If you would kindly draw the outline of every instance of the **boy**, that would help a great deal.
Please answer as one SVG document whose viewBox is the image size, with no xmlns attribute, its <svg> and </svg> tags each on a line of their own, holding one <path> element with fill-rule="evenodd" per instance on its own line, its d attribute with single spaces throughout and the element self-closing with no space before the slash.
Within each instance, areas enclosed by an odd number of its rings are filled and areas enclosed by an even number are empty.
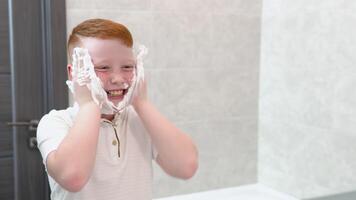
<svg viewBox="0 0 356 200">
<path fill-rule="evenodd" d="M 38 147 L 42 155 L 47 171 L 51 190 L 51 200 L 140 200 L 152 199 L 152 158 L 156 161 L 165 172 L 172 176 L 184 179 L 188 179 L 195 174 L 198 164 L 197 150 L 191 139 L 160 114 L 147 98 L 147 89 L 146 84 L 143 80 L 137 87 L 130 105 L 124 108 L 123 112 L 111 114 L 103 113 L 99 104 L 94 100 L 88 87 L 80 85 L 77 77 L 72 76 L 73 67 L 70 63 L 67 67 L 69 79 L 73 82 L 75 105 L 65 110 L 53 110 L 42 118 L 39 124 L 37 133 Z M 91 57 L 96 75 L 101 81 L 109 101 L 116 105 L 123 100 L 129 89 L 133 85 L 132 80 L 136 69 L 136 60 L 132 51 L 133 41 L 129 30 L 121 24 L 106 19 L 91 19 L 83 22 L 74 28 L 68 40 L 68 54 L 72 55 L 74 47 L 81 47 L 87 49 Z"/>
</svg>

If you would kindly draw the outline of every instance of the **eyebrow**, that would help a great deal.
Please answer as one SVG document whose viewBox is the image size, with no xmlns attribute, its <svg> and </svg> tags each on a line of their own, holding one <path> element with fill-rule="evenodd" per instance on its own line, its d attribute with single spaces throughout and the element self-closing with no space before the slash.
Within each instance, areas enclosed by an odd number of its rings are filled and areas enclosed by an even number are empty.
<svg viewBox="0 0 356 200">
<path fill-rule="evenodd" d="M 123 60 L 121 63 L 121 65 L 132 65 L 136 66 L 136 64 L 137 64 L 135 60 L 131 59 L 126 59 L 128 60 Z M 92 64 L 93 62 L 94 67 L 104 65 L 109 65 L 109 64 L 106 60 L 102 60 L 99 62 L 94 62 L 93 58 L 92 60 Z"/>
<path fill-rule="evenodd" d="M 136 64 L 135 60 L 129 59 L 130 60 L 126 60 L 123 62 L 128 63 Z"/>
<path fill-rule="evenodd" d="M 121 61 L 124 63 L 131 63 L 136 64 L 136 60 L 134 59 L 128 58 Z"/>
<path fill-rule="evenodd" d="M 99 58 L 99 61 L 95 60 L 92 58 L 91 60 L 94 65 L 104 65 L 102 64 L 106 65 L 107 63 L 108 62 L 104 59 L 105 60 L 100 60 Z"/>
</svg>

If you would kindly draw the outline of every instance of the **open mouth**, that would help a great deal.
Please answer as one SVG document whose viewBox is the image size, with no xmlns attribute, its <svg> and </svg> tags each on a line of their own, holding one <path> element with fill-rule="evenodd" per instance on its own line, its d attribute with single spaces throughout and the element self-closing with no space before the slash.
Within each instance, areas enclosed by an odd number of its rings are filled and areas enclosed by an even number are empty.
<svg viewBox="0 0 356 200">
<path fill-rule="evenodd" d="M 106 90 L 106 92 L 109 98 L 120 98 L 124 96 L 127 92 L 129 90 L 125 89 L 119 89 L 117 90 Z"/>
</svg>

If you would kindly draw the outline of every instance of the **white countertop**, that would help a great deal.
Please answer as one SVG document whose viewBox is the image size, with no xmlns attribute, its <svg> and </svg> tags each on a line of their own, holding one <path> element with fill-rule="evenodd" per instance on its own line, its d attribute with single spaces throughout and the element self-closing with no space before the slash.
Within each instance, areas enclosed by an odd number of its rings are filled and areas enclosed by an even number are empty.
<svg viewBox="0 0 356 200">
<path fill-rule="evenodd" d="M 249 185 L 230 188 L 226 188 L 220 189 L 201 192 L 189 194 L 175 196 L 156 199 L 154 200 L 298 200 L 298 199 L 289 195 L 279 192 L 267 187 L 260 184 L 252 184 L 254 185 Z"/>
</svg>

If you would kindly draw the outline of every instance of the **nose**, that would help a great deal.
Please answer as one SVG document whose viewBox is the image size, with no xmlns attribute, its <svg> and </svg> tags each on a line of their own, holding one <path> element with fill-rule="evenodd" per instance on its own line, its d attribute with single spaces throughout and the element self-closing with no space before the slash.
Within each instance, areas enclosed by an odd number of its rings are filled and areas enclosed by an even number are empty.
<svg viewBox="0 0 356 200">
<path fill-rule="evenodd" d="M 114 73 L 111 73 L 110 79 L 110 83 L 113 84 L 119 84 L 117 83 L 121 84 L 125 82 L 126 82 L 124 78 L 121 73 L 117 73 L 113 72 Z"/>
</svg>

